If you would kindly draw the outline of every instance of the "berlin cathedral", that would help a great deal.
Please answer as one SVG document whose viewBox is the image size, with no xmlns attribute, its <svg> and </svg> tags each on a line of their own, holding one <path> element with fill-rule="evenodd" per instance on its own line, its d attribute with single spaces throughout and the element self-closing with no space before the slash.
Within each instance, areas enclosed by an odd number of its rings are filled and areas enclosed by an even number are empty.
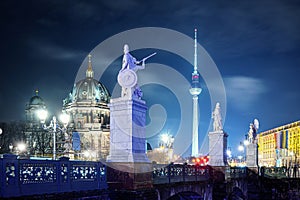
<svg viewBox="0 0 300 200">
<path fill-rule="evenodd" d="M 65 133 L 57 131 L 56 136 L 56 151 L 59 156 L 67 156 L 71 158 L 89 160 L 105 160 L 109 153 L 110 137 L 110 113 L 108 105 L 110 98 L 110 94 L 104 85 L 95 79 L 91 60 L 91 55 L 89 55 L 87 64 L 86 77 L 74 84 L 73 88 L 66 98 L 63 100 L 62 111 L 70 115 L 70 121 L 67 130 Z M 53 142 L 51 134 L 43 129 L 35 113 L 40 109 L 46 109 L 46 105 L 43 99 L 39 95 L 37 90 L 36 93 L 30 100 L 26 106 L 25 110 L 26 122 L 26 129 L 25 133 L 28 153 L 33 156 L 42 156 L 51 157 L 52 152 Z M 73 140 L 75 135 L 77 135 L 77 140 L 79 141 L 75 149 Z M 66 148 L 69 144 L 70 148 Z"/>
</svg>

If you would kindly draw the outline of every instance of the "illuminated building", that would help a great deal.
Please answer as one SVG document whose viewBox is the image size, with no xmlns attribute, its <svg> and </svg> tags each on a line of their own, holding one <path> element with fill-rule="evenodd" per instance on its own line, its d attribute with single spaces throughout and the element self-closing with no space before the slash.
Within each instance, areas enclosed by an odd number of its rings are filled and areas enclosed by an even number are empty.
<svg viewBox="0 0 300 200">
<path fill-rule="evenodd" d="M 88 64 L 86 72 L 86 77 L 75 84 L 71 92 L 67 98 L 63 102 L 63 110 L 67 112 L 71 117 L 71 127 L 73 128 L 74 132 L 78 132 L 80 137 L 80 147 L 78 147 L 77 152 L 80 156 L 80 158 L 84 159 L 93 160 L 106 159 L 106 157 L 109 153 L 110 131 L 109 126 L 110 113 L 108 105 L 110 99 L 110 95 L 108 91 L 104 85 L 98 81 L 94 79 L 94 73 L 92 68 L 91 55 L 88 55 Z"/>
<path fill-rule="evenodd" d="M 300 156 L 300 120 L 292 123 L 268 130 L 261 133 L 257 135 L 258 143 L 258 161 L 260 166 L 285 166 L 289 167 L 300 163 L 299 154 Z"/>
<path fill-rule="evenodd" d="M 149 159 L 150 160 L 159 164 L 168 164 L 177 160 L 179 156 L 175 155 L 174 154 L 174 150 L 173 145 L 174 141 L 174 137 L 168 134 L 162 134 L 160 139 L 161 139 L 160 143 L 158 148 L 151 149 L 147 151 L 147 155 Z"/>
<path fill-rule="evenodd" d="M 36 112 L 41 109 L 46 109 L 46 105 L 44 101 L 39 95 L 39 90 L 35 90 L 35 95 L 31 97 L 25 108 L 25 134 L 27 150 L 29 155 L 34 156 L 44 156 L 49 155 L 53 152 L 52 151 L 51 145 L 52 146 L 51 134 L 47 133 L 46 131 L 42 129 L 40 122 L 40 120 L 37 115 Z"/>
</svg>

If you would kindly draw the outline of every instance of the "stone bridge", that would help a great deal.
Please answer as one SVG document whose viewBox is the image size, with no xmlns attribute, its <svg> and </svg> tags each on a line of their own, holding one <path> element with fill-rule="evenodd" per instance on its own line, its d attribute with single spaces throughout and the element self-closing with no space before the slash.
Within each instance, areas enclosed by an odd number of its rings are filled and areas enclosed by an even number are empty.
<svg viewBox="0 0 300 200">
<path fill-rule="evenodd" d="M 113 169 L 106 166 L 100 162 L 82 161 L 71 161 L 67 158 L 62 158 L 58 160 L 39 160 L 17 159 L 17 155 L 4 155 L 0 160 L 0 199 L 6 199 L 16 198 L 23 199 L 84 199 L 92 198 L 101 199 L 151 199 L 155 200 L 176 199 L 194 199 L 203 200 L 234 199 L 238 198 L 243 199 L 300 199 L 300 180 L 296 173 L 295 177 L 287 177 L 291 174 L 288 168 L 261 168 L 257 174 L 257 169 L 201 166 L 183 164 L 157 165 L 153 164 L 153 170 L 150 174 L 150 179 L 151 183 L 150 187 L 140 188 L 133 190 L 126 190 L 123 184 L 129 183 L 134 178 L 130 174 L 122 173 L 118 174 Z M 119 188 L 111 187 L 111 180 L 119 180 Z"/>
</svg>

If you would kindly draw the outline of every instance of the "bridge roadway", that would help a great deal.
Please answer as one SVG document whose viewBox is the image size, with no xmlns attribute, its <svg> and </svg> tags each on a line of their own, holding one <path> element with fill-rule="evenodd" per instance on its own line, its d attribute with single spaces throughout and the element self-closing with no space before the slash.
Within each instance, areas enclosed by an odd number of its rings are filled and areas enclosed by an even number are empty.
<svg viewBox="0 0 300 200">
<path fill-rule="evenodd" d="M 130 175 L 125 173 L 115 173 L 112 168 L 107 167 L 100 162 L 82 161 L 71 161 L 67 158 L 62 158 L 56 161 L 50 160 L 39 160 L 19 159 L 14 155 L 6 154 L 0 160 L 0 198 L 3 199 L 105 199 L 158 199 L 162 200 L 167 199 L 194 199 L 205 200 L 232 199 L 236 198 L 245 199 L 300 199 L 300 188 L 299 169 L 292 171 L 296 173 L 294 178 L 288 177 L 291 171 L 287 168 L 274 169 L 268 168 L 262 168 L 259 174 L 252 170 L 245 168 L 215 167 L 180 164 L 171 164 L 166 166 L 160 165 L 153 165 L 153 171 L 151 175 L 153 185 L 151 187 L 132 190 L 125 190 L 121 188 L 112 188 L 109 181 L 111 176 L 115 180 L 123 180 L 123 182 L 130 179 Z"/>
</svg>

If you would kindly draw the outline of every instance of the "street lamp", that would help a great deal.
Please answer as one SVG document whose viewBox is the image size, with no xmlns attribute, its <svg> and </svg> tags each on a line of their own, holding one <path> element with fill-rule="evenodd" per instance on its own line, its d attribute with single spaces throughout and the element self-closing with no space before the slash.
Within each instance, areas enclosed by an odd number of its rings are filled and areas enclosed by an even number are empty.
<svg viewBox="0 0 300 200">
<path fill-rule="evenodd" d="M 26 145 L 24 143 L 21 143 L 17 144 L 17 146 L 18 154 L 21 155 L 25 150 L 26 152 Z"/>
<path fill-rule="evenodd" d="M 54 116 L 53 116 L 49 126 L 47 126 L 45 125 L 45 121 L 48 115 L 48 114 L 47 110 L 43 109 L 37 111 L 37 114 L 43 125 L 43 128 L 46 130 L 52 130 L 53 138 L 53 160 L 56 160 L 56 131 L 58 127 L 61 130 L 58 126 L 56 117 Z M 60 119 L 64 126 L 65 129 L 66 127 L 69 122 L 70 117 L 68 114 L 64 113 L 63 112 L 60 116 Z"/>
<path fill-rule="evenodd" d="M 244 155 L 245 149 L 244 145 L 241 141 L 239 146 L 238 147 L 239 152 L 240 151 L 242 155 L 237 157 L 240 159 L 240 166 L 242 166 L 242 163 L 241 163 L 243 156 L 242 157 L 243 153 Z"/>
<path fill-rule="evenodd" d="M 227 161 L 228 165 L 231 165 L 230 159 L 231 161 L 232 155 L 231 149 L 229 146 L 227 150 L 226 149 Z"/>
<path fill-rule="evenodd" d="M 10 152 L 12 153 L 13 151 L 13 144 L 11 142 L 9 145 Z"/>
<path fill-rule="evenodd" d="M 66 113 L 65 112 L 60 115 L 60 120 L 63 124 L 65 128 L 66 128 L 70 120 L 70 116 Z"/>
<path fill-rule="evenodd" d="M 242 160 L 243 156 L 238 156 L 238 158 L 240 161 L 240 166 L 242 166 Z"/>
<path fill-rule="evenodd" d="M 3 132 L 1 128 L 0 129 L 0 136 L 1 136 Z M 2 148 L 0 145 L 0 150 Z M 2 146 L 2 141 L 1 144 Z"/>
<path fill-rule="evenodd" d="M 238 145 L 238 150 L 242 152 L 244 151 L 244 147 L 241 141 L 239 147 Z"/>
<path fill-rule="evenodd" d="M 163 142 L 163 146 L 167 146 L 167 144 L 169 140 L 169 135 L 167 134 L 162 134 L 161 137 L 161 141 Z"/>
<path fill-rule="evenodd" d="M 243 143 L 244 143 L 245 146 L 248 146 L 250 143 L 248 139 L 245 139 Z"/>
<path fill-rule="evenodd" d="M 229 147 L 226 151 L 227 157 L 230 158 L 232 157 L 232 153 L 230 148 Z"/>
</svg>

